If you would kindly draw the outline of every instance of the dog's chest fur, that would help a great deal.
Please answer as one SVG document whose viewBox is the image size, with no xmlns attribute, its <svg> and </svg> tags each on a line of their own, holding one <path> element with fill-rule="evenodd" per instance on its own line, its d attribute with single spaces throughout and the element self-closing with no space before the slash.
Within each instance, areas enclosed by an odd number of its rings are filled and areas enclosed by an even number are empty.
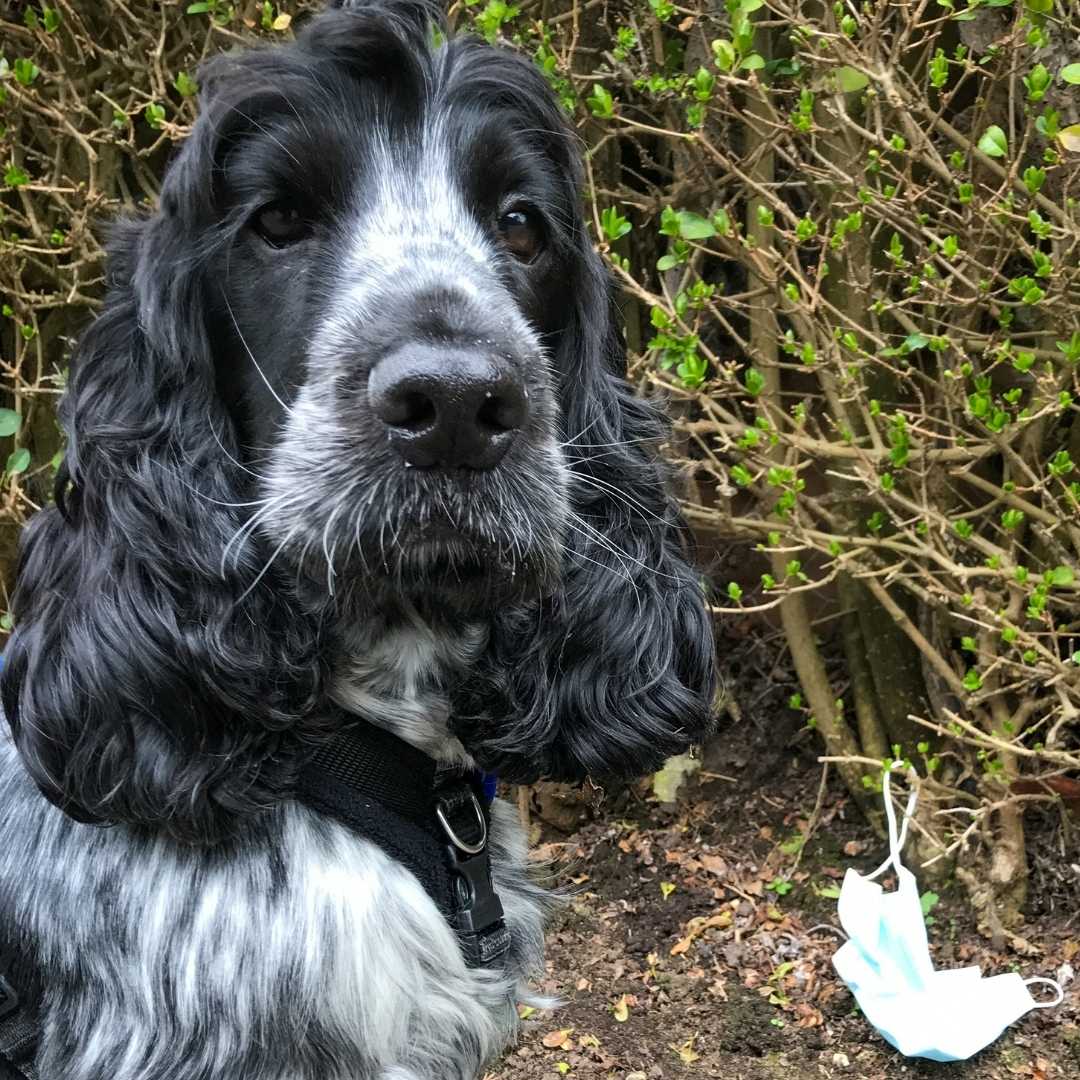
<svg viewBox="0 0 1080 1080">
<path fill-rule="evenodd" d="M 497 801 L 492 808 L 491 853 L 493 873 L 513 942 L 505 970 L 466 969 L 454 934 L 416 879 L 375 845 L 297 803 L 284 803 L 247 827 L 234 841 L 210 850 L 184 847 L 162 836 L 76 824 L 46 802 L 26 779 L 5 731 L 0 751 L 0 918 L 34 940 L 47 986 L 45 1029 L 39 1068 L 43 1080 L 434 1080 L 468 1080 L 513 1036 L 525 977 L 540 965 L 546 894 L 525 877 L 525 841 L 513 810 Z M 400 639 L 391 650 L 400 660 L 395 672 L 354 667 L 339 696 L 371 715 L 391 705 L 382 718 L 393 731 L 434 748 L 446 732 L 436 707 L 427 728 L 421 710 L 438 704 L 418 662 L 432 642 Z"/>
</svg>

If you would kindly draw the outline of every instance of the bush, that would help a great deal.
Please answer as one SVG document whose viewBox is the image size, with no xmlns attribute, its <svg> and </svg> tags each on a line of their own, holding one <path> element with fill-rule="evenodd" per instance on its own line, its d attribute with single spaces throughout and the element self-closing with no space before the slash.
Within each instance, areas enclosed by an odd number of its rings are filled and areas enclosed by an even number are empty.
<svg viewBox="0 0 1080 1080">
<path fill-rule="evenodd" d="M 666 0 L 521 5 L 485 0 L 455 9 L 455 19 L 533 54 L 588 141 L 588 193 L 597 242 L 622 288 L 635 380 L 670 397 L 677 424 L 671 454 L 686 467 L 689 516 L 701 534 L 754 555 L 759 571 L 718 582 L 724 614 L 778 611 L 802 688 L 794 696 L 857 799 L 876 784 L 881 759 L 908 758 L 928 780 L 920 826 L 927 856 L 958 869 L 989 929 L 1008 934 L 1025 899 L 1024 805 L 1080 797 L 1080 385 L 1080 91 L 1080 19 L 1071 0 L 936 0 L 923 4 L 742 0 L 678 9 Z M 191 124 L 198 58 L 249 37 L 285 35 L 304 5 L 150 4 L 141 0 L 86 14 L 28 4 L 5 30 L 3 356 L 13 399 L 0 428 L 15 439 L 5 478 L 8 532 L 45 498 L 57 442 L 50 405 L 62 385 L 68 338 L 96 306 L 102 278 L 95 220 L 152 200 L 169 147 Z M 831 683 L 824 660 L 842 648 L 850 679 Z"/>
<path fill-rule="evenodd" d="M 792 703 L 806 712 L 855 797 L 876 783 L 881 760 L 906 757 L 928 778 L 922 832 L 926 857 L 958 866 L 989 929 L 1004 933 L 1015 923 L 1026 892 L 1022 804 L 1080 795 L 1080 730 L 1079 626 L 1080 366 L 1080 106 L 1076 8 L 1046 1 L 924 5 L 918 20 L 906 5 L 727 0 L 723 13 L 687 15 L 662 2 L 609 28 L 618 45 L 588 77 L 597 231 L 625 288 L 649 315 L 640 340 L 642 380 L 667 384 L 677 404 L 679 450 L 696 482 L 688 513 L 698 526 L 761 553 L 760 577 L 722 583 L 728 612 L 778 611 L 801 685 Z M 832 612 L 851 678 L 843 693 L 827 676 L 817 617 Z"/>
</svg>

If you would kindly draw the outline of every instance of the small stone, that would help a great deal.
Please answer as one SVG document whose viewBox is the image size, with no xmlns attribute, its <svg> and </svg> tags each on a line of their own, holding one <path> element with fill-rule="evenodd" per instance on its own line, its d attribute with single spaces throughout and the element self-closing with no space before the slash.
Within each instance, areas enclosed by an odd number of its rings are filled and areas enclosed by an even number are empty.
<svg viewBox="0 0 1080 1080">
<path fill-rule="evenodd" d="M 832 1062 L 836 1067 L 845 1069 L 850 1067 L 850 1061 L 846 1054 L 841 1052 L 835 1052 L 832 1057 Z"/>
</svg>

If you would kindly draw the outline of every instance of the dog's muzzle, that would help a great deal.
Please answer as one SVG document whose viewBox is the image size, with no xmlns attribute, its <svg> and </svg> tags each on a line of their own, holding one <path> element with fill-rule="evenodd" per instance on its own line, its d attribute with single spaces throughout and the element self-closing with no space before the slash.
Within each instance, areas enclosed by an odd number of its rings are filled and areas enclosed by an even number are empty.
<svg viewBox="0 0 1080 1080">
<path fill-rule="evenodd" d="M 520 376 L 502 355 L 459 347 L 416 342 L 401 347 L 381 359 L 369 376 L 368 397 L 372 411 L 385 426 L 389 441 L 409 467 L 490 470 L 501 461 L 529 417 L 528 395 Z"/>
</svg>

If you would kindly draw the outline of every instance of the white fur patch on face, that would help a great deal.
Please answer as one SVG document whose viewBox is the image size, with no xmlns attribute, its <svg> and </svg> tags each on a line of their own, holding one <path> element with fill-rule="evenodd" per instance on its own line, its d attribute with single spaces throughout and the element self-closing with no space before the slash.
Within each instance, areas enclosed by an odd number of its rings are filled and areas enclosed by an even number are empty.
<svg viewBox="0 0 1080 1080">
<path fill-rule="evenodd" d="M 522 353 L 542 358 L 544 351 L 536 331 L 518 311 L 493 269 L 500 255 L 469 210 L 454 171 L 446 130 L 436 121 L 424 127 L 422 146 L 411 148 L 408 159 L 395 152 L 382 133 L 373 146 L 372 169 L 357 200 L 354 233 L 342 272 L 342 286 L 330 309 L 346 313 L 341 319 L 329 318 L 314 338 L 312 352 L 316 367 L 346 345 L 358 322 L 368 322 L 404 292 L 421 296 L 426 290 L 453 288 L 464 300 L 482 303 L 487 310 L 498 298 L 511 324 L 501 328 L 508 340 L 514 341 Z"/>
</svg>

